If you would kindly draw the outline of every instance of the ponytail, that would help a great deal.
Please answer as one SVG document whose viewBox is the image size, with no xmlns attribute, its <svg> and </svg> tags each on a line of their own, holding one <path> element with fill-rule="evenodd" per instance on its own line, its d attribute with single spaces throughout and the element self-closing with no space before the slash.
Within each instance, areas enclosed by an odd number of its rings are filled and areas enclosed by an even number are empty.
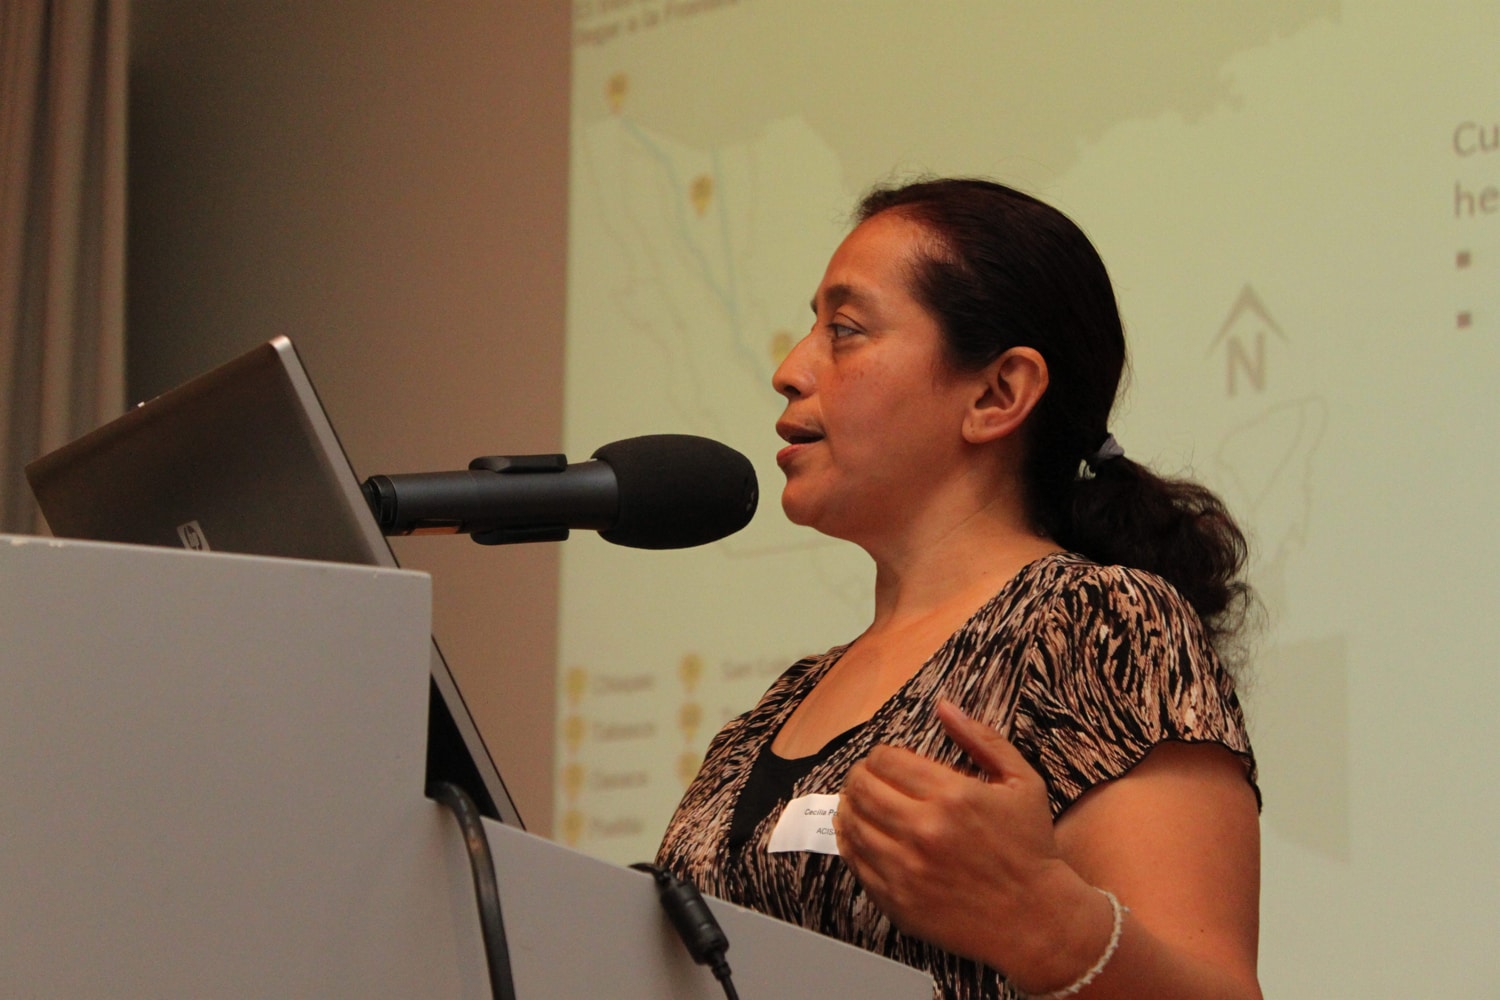
<svg viewBox="0 0 1500 1000">
<path fill-rule="evenodd" d="M 1250 587 L 1242 577 L 1249 554 L 1245 537 L 1218 496 L 1195 481 L 1160 477 L 1146 467 L 1120 455 L 1098 463 L 1073 481 L 1067 519 L 1054 541 L 1099 563 L 1124 565 L 1158 575 L 1172 585 L 1195 609 L 1216 649 L 1227 659 L 1254 603 Z"/>
</svg>

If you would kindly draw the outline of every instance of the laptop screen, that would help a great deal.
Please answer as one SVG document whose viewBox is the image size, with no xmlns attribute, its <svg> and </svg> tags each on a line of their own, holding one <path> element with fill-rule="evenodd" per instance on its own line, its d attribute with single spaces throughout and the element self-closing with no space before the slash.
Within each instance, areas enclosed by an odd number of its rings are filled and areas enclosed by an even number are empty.
<svg viewBox="0 0 1500 1000">
<path fill-rule="evenodd" d="M 137 407 L 111 423 L 29 464 L 27 478 L 52 532 L 61 537 L 351 563 L 394 568 L 399 565 L 367 506 L 354 472 L 289 338 L 279 337 L 218 368 Z M 521 820 L 435 641 L 432 648 L 427 780 L 450 780 L 465 788 L 486 815 L 520 827 Z"/>
</svg>

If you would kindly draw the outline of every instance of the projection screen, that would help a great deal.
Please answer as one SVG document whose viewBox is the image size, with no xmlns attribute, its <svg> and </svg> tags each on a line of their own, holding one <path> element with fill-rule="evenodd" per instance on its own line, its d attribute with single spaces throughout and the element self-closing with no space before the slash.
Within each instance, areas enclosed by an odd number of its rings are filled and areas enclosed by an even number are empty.
<svg viewBox="0 0 1500 1000">
<path fill-rule="evenodd" d="M 1225 497 L 1253 534 L 1253 577 L 1269 619 L 1243 683 L 1264 789 L 1262 968 L 1267 995 L 1310 998 L 1488 995 L 1498 978 L 1500 804 L 1489 737 L 1500 701 L 1500 643 L 1489 620 L 1500 588 L 1494 433 L 1500 426 L 1500 9 L 1492 2 L 1063 3 L 752 0 L 577 0 L 575 10 L 565 425 L 570 455 L 634 434 L 682 431 L 717 438 L 751 456 L 762 480 L 762 509 L 748 530 L 709 547 L 673 553 L 634 552 L 581 536 L 564 546 L 557 718 L 557 836 L 620 863 L 648 859 L 709 738 L 799 656 L 851 639 L 869 622 L 873 569 L 862 551 L 790 525 L 780 513 L 772 369 L 810 324 L 807 303 L 858 195 L 871 184 L 929 173 L 992 176 L 1062 207 L 1091 235 L 1112 273 L 1131 344 L 1133 375 L 1113 428 L 1133 457 L 1205 481 Z"/>
</svg>

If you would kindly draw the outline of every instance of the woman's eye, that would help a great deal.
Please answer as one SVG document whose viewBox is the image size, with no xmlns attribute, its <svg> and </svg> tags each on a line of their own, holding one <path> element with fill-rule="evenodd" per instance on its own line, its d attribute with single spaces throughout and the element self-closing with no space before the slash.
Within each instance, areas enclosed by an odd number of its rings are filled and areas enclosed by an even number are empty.
<svg viewBox="0 0 1500 1000">
<path fill-rule="evenodd" d="M 853 335 L 859 332 L 856 328 L 842 323 L 834 322 L 828 325 L 828 329 L 834 339 L 841 339 L 847 336 Z"/>
</svg>

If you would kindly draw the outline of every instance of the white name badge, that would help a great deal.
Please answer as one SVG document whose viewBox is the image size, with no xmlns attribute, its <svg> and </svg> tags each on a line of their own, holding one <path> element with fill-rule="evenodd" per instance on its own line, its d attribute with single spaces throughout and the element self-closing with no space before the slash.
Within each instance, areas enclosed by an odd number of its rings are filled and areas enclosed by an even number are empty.
<svg viewBox="0 0 1500 1000">
<path fill-rule="evenodd" d="M 839 794 L 810 794 L 790 801 L 773 829 L 768 848 L 769 853 L 790 852 L 807 852 L 837 855 L 839 851 L 833 827 L 833 820 L 839 809 Z"/>
</svg>

